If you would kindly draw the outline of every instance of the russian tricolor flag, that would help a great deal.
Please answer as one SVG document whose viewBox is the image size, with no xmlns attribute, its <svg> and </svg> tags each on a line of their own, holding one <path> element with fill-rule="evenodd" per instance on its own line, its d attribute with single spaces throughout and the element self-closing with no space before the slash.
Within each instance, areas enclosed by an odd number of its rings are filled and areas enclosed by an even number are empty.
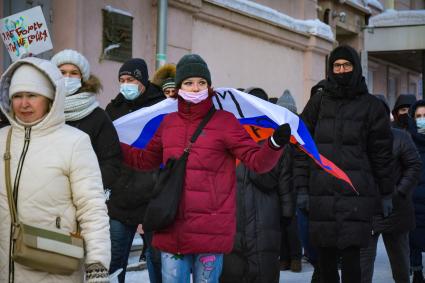
<svg viewBox="0 0 425 283">
<path fill-rule="evenodd" d="M 216 109 L 220 109 L 232 112 L 256 142 L 268 138 L 279 125 L 286 123 L 290 125 L 292 134 L 291 143 L 295 144 L 316 162 L 323 169 L 337 178 L 347 182 L 358 195 L 357 192 L 348 176 L 338 167 L 319 153 L 315 144 L 303 121 L 296 115 L 285 108 L 232 88 L 215 88 L 217 95 L 213 98 Z M 177 111 L 177 101 L 174 99 L 167 99 L 150 107 L 146 107 L 115 120 L 114 124 L 116 128 L 121 142 L 140 148 L 144 148 L 152 137 L 166 114 Z"/>
</svg>

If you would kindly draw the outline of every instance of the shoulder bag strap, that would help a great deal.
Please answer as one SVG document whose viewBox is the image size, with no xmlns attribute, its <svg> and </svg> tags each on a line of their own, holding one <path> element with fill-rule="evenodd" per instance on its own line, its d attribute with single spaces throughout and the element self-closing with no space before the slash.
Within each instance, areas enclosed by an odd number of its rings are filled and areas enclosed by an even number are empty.
<svg viewBox="0 0 425 283">
<path fill-rule="evenodd" d="M 210 120 L 216 111 L 215 107 L 213 105 L 207 114 L 201 122 L 193 135 L 190 140 L 190 142 L 188 146 L 186 147 L 185 152 L 190 152 L 191 147 L 196 140 L 199 136 L 205 126 Z"/>
<path fill-rule="evenodd" d="M 12 127 L 10 127 L 7 136 L 6 145 L 6 149 L 4 154 L 5 176 L 5 180 L 7 192 L 9 207 L 10 212 L 12 221 L 14 226 L 16 225 L 18 221 L 17 216 L 17 212 L 15 204 L 13 197 L 12 186 L 11 182 L 10 161 L 11 157 L 10 150 Z"/>
</svg>

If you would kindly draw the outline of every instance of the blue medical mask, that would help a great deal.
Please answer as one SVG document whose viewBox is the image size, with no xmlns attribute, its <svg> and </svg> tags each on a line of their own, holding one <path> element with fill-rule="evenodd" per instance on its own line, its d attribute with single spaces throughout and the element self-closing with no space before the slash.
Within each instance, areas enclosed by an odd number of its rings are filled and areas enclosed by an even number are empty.
<svg viewBox="0 0 425 283">
<path fill-rule="evenodd" d="M 74 94 L 80 89 L 82 85 L 81 83 L 81 79 L 79 78 L 65 77 L 64 80 L 65 84 L 65 88 L 67 92 L 66 96 L 68 96 Z"/>
<path fill-rule="evenodd" d="M 127 100 L 135 100 L 140 95 L 140 91 L 138 89 L 138 85 L 136 84 L 129 84 L 125 83 L 120 85 L 120 91 Z"/>
<path fill-rule="evenodd" d="M 416 124 L 418 129 L 425 129 L 425 117 L 418 117 L 420 118 L 416 118 Z"/>
</svg>

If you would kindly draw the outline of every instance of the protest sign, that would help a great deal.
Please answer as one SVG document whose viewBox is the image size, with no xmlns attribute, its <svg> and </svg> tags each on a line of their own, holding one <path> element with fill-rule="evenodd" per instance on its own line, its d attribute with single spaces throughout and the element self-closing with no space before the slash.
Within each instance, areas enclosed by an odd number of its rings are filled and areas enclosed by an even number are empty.
<svg viewBox="0 0 425 283">
<path fill-rule="evenodd" d="M 45 19 L 40 6 L 32 8 L 7 17 L 0 20 L 0 27 L 1 37 L 12 60 L 15 61 L 20 58 L 25 54 L 31 54 L 36 55 L 46 51 L 52 49 L 52 43 Z"/>
</svg>

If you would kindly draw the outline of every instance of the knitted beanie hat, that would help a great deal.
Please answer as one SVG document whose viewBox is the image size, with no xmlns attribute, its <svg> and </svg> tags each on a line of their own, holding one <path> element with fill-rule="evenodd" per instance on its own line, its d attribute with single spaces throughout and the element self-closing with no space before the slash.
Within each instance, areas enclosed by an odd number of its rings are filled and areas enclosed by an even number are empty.
<svg viewBox="0 0 425 283">
<path fill-rule="evenodd" d="M 87 81 L 89 79 L 90 75 L 90 66 L 88 61 L 83 55 L 76 51 L 71 49 L 66 49 L 61 51 L 55 55 L 51 58 L 52 63 L 59 67 L 64 64 L 72 64 L 78 67 L 82 75 L 83 82 Z"/>
<path fill-rule="evenodd" d="M 169 78 L 165 79 L 162 85 L 162 90 L 164 91 L 169 88 L 175 88 L 176 85 L 175 84 L 174 78 Z"/>
<path fill-rule="evenodd" d="M 29 92 L 41 95 L 54 101 L 55 89 L 50 79 L 43 73 L 35 67 L 29 64 L 23 64 L 16 69 L 12 75 L 11 81 L 9 89 L 9 98 L 12 98 L 13 95 L 20 92 Z"/>
<path fill-rule="evenodd" d="M 176 68 L 176 72 L 175 83 L 177 88 L 180 88 L 182 81 L 188 78 L 193 77 L 199 77 L 204 78 L 207 82 L 210 87 L 211 85 L 211 77 L 210 72 L 206 63 L 199 55 L 195 54 L 185 54 L 179 61 Z"/>
<path fill-rule="evenodd" d="M 354 66 L 355 60 L 352 53 L 347 46 L 341 45 L 334 49 L 331 53 L 329 59 L 330 66 L 332 66 L 335 61 L 341 59 L 343 59 L 351 62 Z"/>
<path fill-rule="evenodd" d="M 146 64 L 145 60 L 138 58 L 134 58 L 127 61 L 123 64 L 119 70 L 118 78 L 119 78 L 123 75 L 128 75 L 133 77 L 141 83 L 146 87 L 148 83 L 149 79 L 147 64 Z"/>
<path fill-rule="evenodd" d="M 156 85 L 162 88 L 163 92 L 164 91 L 168 88 L 175 88 L 175 79 L 174 81 L 176 74 L 176 66 L 177 65 L 168 63 L 169 64 L 165 64 L 158 69 L 155 73 L 151 82 Z"/>
<path fill-rule="evenodd" d="M 297 110 L 296 103 L 289 90 L 285 90 L 283 94 L 279 97 L 276 104 L 283 107 L 287 108 L 287 109 L 296 114 L 297 112 Z"/>
<path fill-rule="evenodd" d="M 257 87 L 250 87 L 246 89 L 245 88 L 244 92 L 248 93 L 263 100 L 268 101 L 268 96 L 266 92 L 261 88 Z"/>
</svg>

